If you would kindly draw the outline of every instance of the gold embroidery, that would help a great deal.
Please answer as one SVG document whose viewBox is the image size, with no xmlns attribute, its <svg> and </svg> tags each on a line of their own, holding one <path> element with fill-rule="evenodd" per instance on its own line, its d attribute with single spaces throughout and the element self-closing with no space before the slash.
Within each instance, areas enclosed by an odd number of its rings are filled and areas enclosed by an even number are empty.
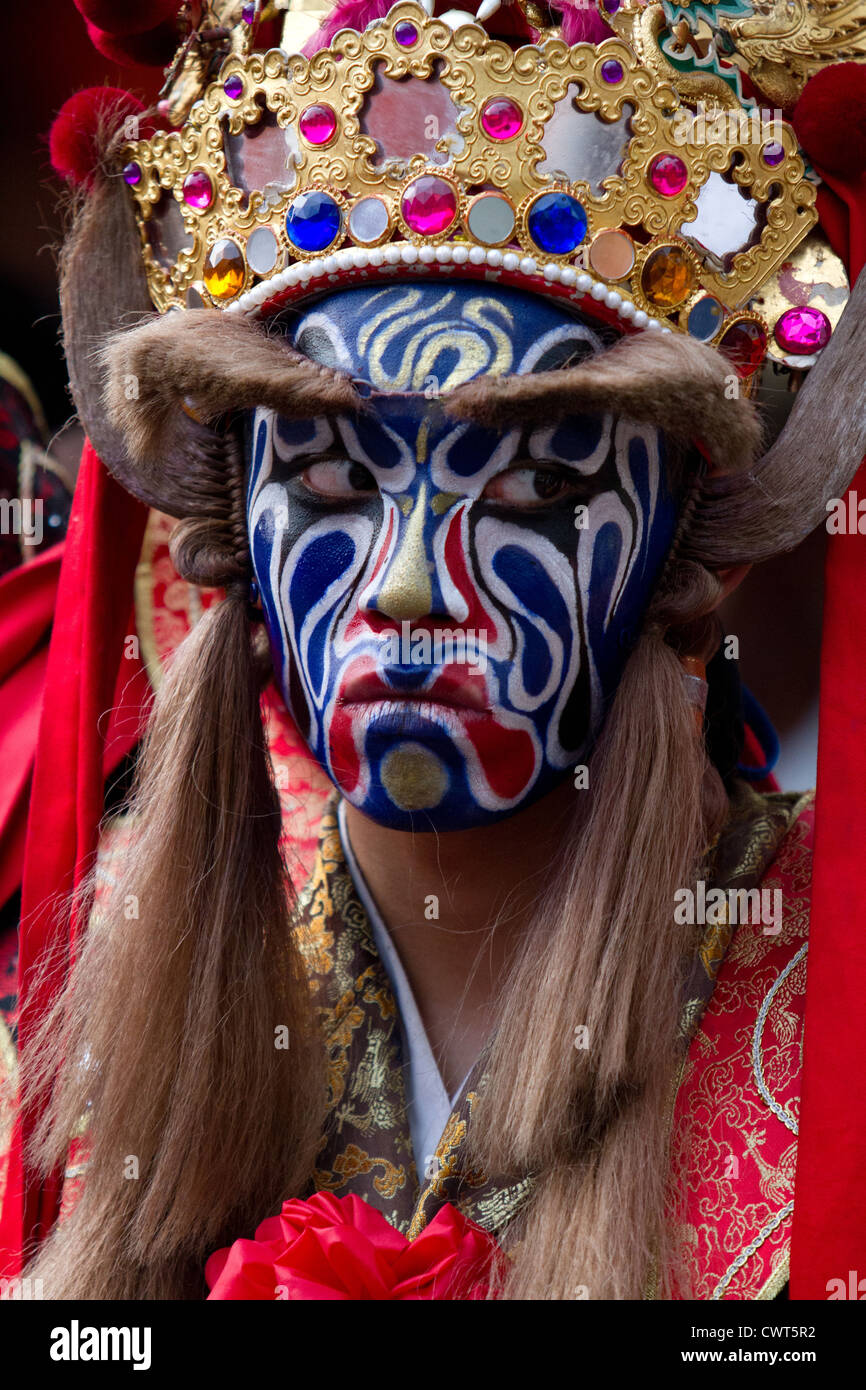
<svg viewBox="0 0 866 1390">
<path fill-rule="evenodd" d="M 373 1186 L 382 1196 L 389 1199 L 408 1183 L 408 1172 L 404 1165 L 397 1166 L 383 1157 L 372 1157 L 357 1145 L 349 1144 L 335 1160 L 331 1172 L 316 1170 L 316 1188 L 333 1191 L 348 1183 L 359 1174 L 366 1175 L 371 1173 L 377 1168 L 381 1168 L 381 1174 L 373 1179 Z"/>
<path fill-rule="evenodd" d="M 787 799 L 789 827 L 768 871 L 758 879 L 768 889 L 784 884 L 784 914 L 781 931 L 772 937 L 760 927 L 742 923 L 735 933 L 713 997 L 692 1044 L 678 1092 L 674 1144 L 676 1169 L 684 1183 L 689 1219 L 680 1223 L 680 1242 L 695 1276 L 692 1298 L 771 1298 L 785 1284 L 797 1147 L 789 1131 L 796 1123 L 801 1058 L 802 1002 L 805 985 L 804 942 L 808 927 L 811 870 L 809 796 Z M 757 823 L 758 844 L 767 849 L 766 824 Z M 748 864 L 756 848 L 753 843 L 741 859 Z M 783 799 L 769 797 L 771 814 Z"/>
<path fill-rule="evenodd" d="M 725 919 L 723 923 L 711 925 L 701 943 L 699 950 L 699 957 L 708 977 L 714 979 L 730 943 L 733 928 L 727 919 L 727 910 L 725 910 Z"/>
<path fill-rule="evenodd" d="M 299 899 L 297 935 L 329 1050 L 329 1114 L 313 1180 L 315 1189 L 354 1193 L 382 1209 L 382 1199 L 395 1203 L 385 1213 L 400 1230 L 409 1226 L 417 1185 L 407 1118 L 397 1009 L 388 978 L 376 951 L 367 920 L 346 867 L 339 835 L 335 795 L 329 802 L 322 822 L 318 857 L 309 884 Z"/>
</svg>

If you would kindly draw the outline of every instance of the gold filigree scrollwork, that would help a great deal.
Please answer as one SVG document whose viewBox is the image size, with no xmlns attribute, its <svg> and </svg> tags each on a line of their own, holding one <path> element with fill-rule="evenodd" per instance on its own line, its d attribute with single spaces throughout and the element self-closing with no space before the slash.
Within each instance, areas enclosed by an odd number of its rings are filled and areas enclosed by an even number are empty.
<svg viewBox="0 0 866 1390">
<path fill-rule="evenodd" d="M 758 0 L 752 15 L 745 18 L 719 14 L 718 27 L 729 36 L 735 51 L 732 59 L 745 69 L 762 94 L 788 110 L 796 101 L 810 77 L 827 66 L 842 61 L 866 62 L 866 5 L 863 0 Z"/>
<path fill-rule="evenodd" d="M 424 243 L 393 216 L 406 180 L 425 172 L 454 181 L 460 212 L 446 232 L 426 239 L 432 245 L 473 243 L 463 213 L 481 188 L 498 188 L 515 209 L 527 209 L 537 191 L 562 188 L 581 200 L 591 232 L 627 227 L 640 245 L 689 234 L 703 187 L 714 173 L 733 180 L 755 201 L 759 236 L 722 270 L 712 257 L 699 258 L 699 283 L 731 311 L 745 305 L 815 224 L 814 188 L 805 178 L 793 131 L 782 124 L 783 163 L 771 168 L 762 160 L 760 142 L 730 138 L 702 143 L 683 129 L 683 119 L 700 101 L 708 111 L 748 117 L 726 84 L 711 75 L 686 78 L 660 56 L 657 41 L 663 18 L 660 6 L 633 7 L 629 0 L 615 19 L 616 35 L 599 44 L 566 45 L 559 36 L 514 50 L 470 24 L 455 31 L 404 0 L 362 34 L 342 30 L 330 47 L 309 58 L 270 53 L 231 54 L 192 110 L 182 130 L 129 145 L 125 157 L 140 164 L 141 178 L 134 188 L 149 286 L 156 308 L 183 307 L 188 287 L 202 284 L 205 256 L 219 238 L 232 238 L 243 252 L 252 228 L 269 227 L 281 252 L 272 274 L 281 274 L 284 264 L 310 259 L 287 240 L 286 217 L 294 198 L 312 190 L 328 191 L 341 208 L 340 229 L 325 254 L 349 244 L 348 214 L 359 199 L 384 195 L 389 208 L 387 240 Z M 430 137 L 426 148 L 391 158 L 362 123 L 366 101 L 374 102 L 379 81 L 437 81 L 454 108 L 453 126 Z M 564 183 L 558 170 L 546 170 L 545 134 L 551 122 L 567 115 L 557 104 L 570 101 L 583 119 L 622 124 L 623 151 L 593 185 L 573 166 Z M 245 191 L 231 184 L 224 142 L 260 122 L 267 111 L 285 134 L 286 182 Z M 147 236 L 147 224 L 165 190 L 179 202 L 184 228 L 193 240 L 169 272 L 157 262 Z M 504 97 L 519 104 L 523 121 L 514 136 L 495 140 L 482 121 L 485 102 Z M 333 138 L 319 147 L 303 138 L 301 117 L 313 102 L 332 107 L 338 124 Z M 190 206 L 183 200 L 184 179 L 197 168 L 210 177 L 214 196 L 209 206 Z M 653 162 L 664 155 L 681 162 L 685 174 L 678 192 L 653 186 Z M 569 257 L 543 253 L 532 242 L 523 211 L 512 240 L 515 249 L 540 262 L 565 265 Z M 404 21 L 416 26 L 417 41 L 409 47 L 397 43 L 394 29 Z M 617 81 L 605 81 L 605 63 L 621 67 Z M 224 85 L 231 76 L 244 84 L 231 98 Z M 586 262 L 575 253 L 569 262 L 586 274 Z M 630 286 L 640 304 L 640 287 L 633 275 Z M 243 291 L 257 281 L 248 269 Z"/>
</svg>

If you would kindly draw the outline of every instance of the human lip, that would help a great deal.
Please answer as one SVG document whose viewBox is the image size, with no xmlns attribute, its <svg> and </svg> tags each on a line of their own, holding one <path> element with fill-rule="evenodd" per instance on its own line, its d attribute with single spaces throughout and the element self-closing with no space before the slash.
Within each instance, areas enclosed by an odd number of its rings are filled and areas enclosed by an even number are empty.
<svg viewBox="0 0 866 1390">
<path fill-rule="evenodd" d="M 365 673 L 348 679 L 340 694 L 340 704 L 438 705 L 458 709 L 484 712 L 488 711 L 484 681 L 477 677 L 473 679 L 449 673 L 443 669 L 428 688 L 403 690 L 388 685 L 375 673 Z"/>
</svg>

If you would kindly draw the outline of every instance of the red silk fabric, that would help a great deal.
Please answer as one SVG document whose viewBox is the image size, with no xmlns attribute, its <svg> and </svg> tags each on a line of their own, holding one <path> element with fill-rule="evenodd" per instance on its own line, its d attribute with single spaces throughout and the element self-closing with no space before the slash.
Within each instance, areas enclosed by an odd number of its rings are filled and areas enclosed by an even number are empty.
<svg viewBox="0 0 866 1390">
<path fill-rule="evenodd" d="M 814 868 L 807 983 L 802 1099 L 792 1241 L 790 1294 L 793 1299 L 827 1299 L 830 1279 L 847 1280 L 851 1269 L 866 1277 L 866 1206 L 861 1193 L 866 1164 L 866 941 L 863 929 L 866 907 L 866 684 L 863 647 L 866 636 L 866 536 L 837 535 L 830 538 L 825 575 Z M 848 182 L 824 174 L 818 201 L 821 224 L 838 255 L 846 262 L 852 285 L 866 262 L 866 174 Z M 850 485 L 862 500 L 866 495 L 866 464 Z"/>
<path fill-rule="evenodd" d="M 791 1298 L 827 1299 L 830 1279 L 847 1279 L 851 1269 L 866 1277 L 866 1205 L 861 1194 L 866 1165 L 866 890 L 866 681 L 863 646 L 866 635 L 866 536 L 832 536 L 826 564 L 812 907 L 807 983 L 801 1117 L 791 1256 Z M 861 467 L 851 487 L 866 497 L 866 467 Z"/>
<path fill-rule="evenodd" d="M 0 904 L 7 902 L 20 885 L 24 853 L 29 788 L 37 739 L 48 647 L 63 548 L 58 545 L 0 578 Z"/>
<path fill-rule="evenodd" d="M 111 744 L 113 756 L 136 739 L 133 663 L 124 671 L 124 642 L 131 632 L 131 595 L 147 512 L 109 476 L 89 442 L 84 448 L 62 562 L 52 637 L 45 673 L 45 690 L 33 778 L 23 881 L 19 968 L 19 1048 L 24 1054 L 34 1030 L 61 987 L 78 928 L 65 904 L 92 864 L 103 807 L 106 752 Z M 23 1152 L 37 1116 L 25 1107 L 19 1112 L 10 1155 L 0 1232 L 2 1272 L 11 1275 L 19 1273 L 23 1250 L 46 1235 L 57 1216 L 62 1178 L 59 1173 L 44 1182 L 28 1168 Z M 45 950 L 60 947 L 58 966 L 36 985 L 30 972 Z M 109 731 L 118 684 L 129 702 L 118 733 Z"/>
</svg>

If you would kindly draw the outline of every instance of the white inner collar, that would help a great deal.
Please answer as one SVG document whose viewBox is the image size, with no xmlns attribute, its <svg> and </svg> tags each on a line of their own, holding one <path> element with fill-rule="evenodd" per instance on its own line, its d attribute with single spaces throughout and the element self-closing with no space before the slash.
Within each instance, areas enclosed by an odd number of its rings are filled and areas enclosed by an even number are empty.
<svg viewBox="0 0 866 1390">
<path fill-rule="evenodd" d="M 341 799 L 338 809 L 338 823 L 344 856 L 358 896 L 365 910 L 379 955 L 392 987 L 400 1019 L 403 1040 L 404 1078 L 409 1126 L 419 1181 L 423 1182 L 426 1171 L 466 1079 L 450 1099 L 437 1064 L 406 974 L 391 936 L 361 871 L 351 845 L 345 816 L 345 802 Z"/>
</svg>

